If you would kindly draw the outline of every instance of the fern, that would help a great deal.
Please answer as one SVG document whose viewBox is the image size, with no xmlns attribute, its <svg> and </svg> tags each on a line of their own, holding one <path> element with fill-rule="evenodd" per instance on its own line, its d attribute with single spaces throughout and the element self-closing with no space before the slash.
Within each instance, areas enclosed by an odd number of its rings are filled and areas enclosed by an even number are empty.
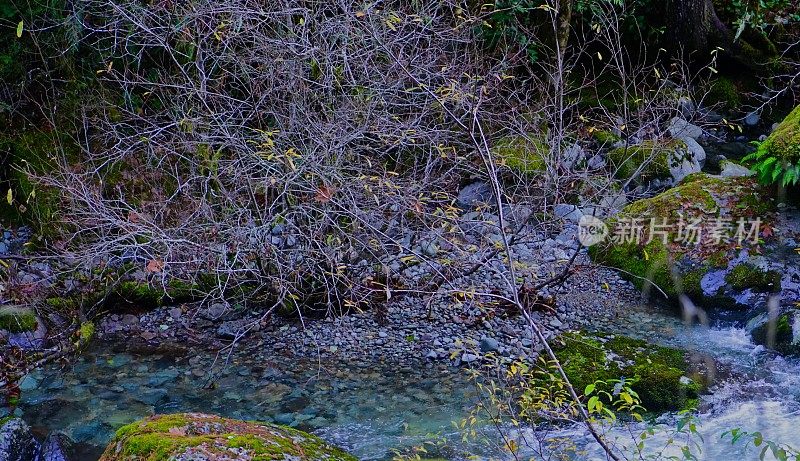
<svg viewBox="0 0 800 461">
<path fill-rule="evenodd" d="M 757 150 L 743 158 L 743 162 L 748 162 L 752 163 L 752 168 L 757 174 L 760 182 L 764 184 L 778 184 L 784 187 L 791 186 L 796 186 L 800 180 L 800 164 L 793 165 L 787 161 L 783 161 L 774 156 L 769 154 L 763 143 L 755 143 Z"/>
</svg>

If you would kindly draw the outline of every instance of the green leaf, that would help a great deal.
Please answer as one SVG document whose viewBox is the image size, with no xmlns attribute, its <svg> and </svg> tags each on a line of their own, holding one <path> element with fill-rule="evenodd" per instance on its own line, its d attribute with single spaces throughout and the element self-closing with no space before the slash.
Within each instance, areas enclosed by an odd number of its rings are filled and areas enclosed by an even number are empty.
<svg viewBox="0 0 800 461">
<path fill-rule="evenodd" d="M 586 386 L 584 393 L 584 395 L 588 396 L 592 394 L 596 387 L 594 383 Z"/>
<path fill-rule="evenodd" d="M 21 38 L 22 36 L 24 25 L 24 21 L 20 21 L 17 26 L 16 33 L 17 38 Z"/>
</svg>

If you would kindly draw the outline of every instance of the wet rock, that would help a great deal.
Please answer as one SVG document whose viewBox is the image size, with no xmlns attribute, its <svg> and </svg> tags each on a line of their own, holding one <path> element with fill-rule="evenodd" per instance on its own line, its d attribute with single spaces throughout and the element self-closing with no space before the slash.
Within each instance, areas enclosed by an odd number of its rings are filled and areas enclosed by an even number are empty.
<svg viewBox="0 0 800 461">
<path fill-rule="evenodd" d="M 750 126 L 754 126 L 758 125 L 761 119 L 760 115 L 756 112 L 749 112 L 745 117 L 743 121 L 745 125 Z"/>
<path fill-rule="evenodd" d="M 38 461 L 78 461 L 73 448 L 74 442 L 68 437 L 61 433 L 51 433 L 45 440 L 42 445 L 40 457 Z"/>
<path fill-rule="evenodd" d="M 0 423 L 0 461 L 34 461 L 40 446 L 31 433 L 29 426 L 22 420 L 18 418 L 13 418 Z"/>
</svg>

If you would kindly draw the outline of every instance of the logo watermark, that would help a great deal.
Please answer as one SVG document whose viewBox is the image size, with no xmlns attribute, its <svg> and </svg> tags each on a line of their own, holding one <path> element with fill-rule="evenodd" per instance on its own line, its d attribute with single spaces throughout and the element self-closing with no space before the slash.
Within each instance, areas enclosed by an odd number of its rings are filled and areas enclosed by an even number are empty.
<svg viewBox="0 0 800 461">
<path fill-rule="evenodd" d="M 601 219 L 586 215 L 580 218 L 578 226 L 578 238 L 581 244 L 587 247 L 603 242 L 608 238 L 615 244 L 633 243 L 638 244 L 648 244 L 656 240 L 660 241 L 665 245 L 672 242 L 688 245 L 710 244 L 714 245 L 735 243 L 739 245 L 746 243 L 758 244 L 763 221 L 759 218 L 733 220 L 724 218 L 717 218 L 705 221 L 701 219 L 685 220 L 681 217 L 677 222 L 671 222 L 666 218 L 626 218 L 617 220 L 611 230 Z"/>
</svg>

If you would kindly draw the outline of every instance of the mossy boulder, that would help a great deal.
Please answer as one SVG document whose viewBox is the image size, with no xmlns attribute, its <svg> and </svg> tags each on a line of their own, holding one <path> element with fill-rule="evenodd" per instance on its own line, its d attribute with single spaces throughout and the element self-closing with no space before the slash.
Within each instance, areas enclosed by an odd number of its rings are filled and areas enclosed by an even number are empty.
<svg viewBox="0 0 800 461">
<path fill-rule="evenodd" d="M 198 413 L 184 413 L 155 416 L 120 428 L 99 461 L 145 461 L 205 459 L 258 460 L 304 460 L 355 461 L 356 458 L 314 436 L 294 429 L 261 422 L 247 422 Z"/>
<path fill-rule="evenodd" d="M 616 147 L 609 152 L 608 156 L 617 178 L 624 180 L 633 178 L 640 183 L 648 183 L 656 180 L 667 181 L 672 179 L 679 181 L 689 174 L 700 172 L 700 160 L 696 158 L 685 140 L 677 139 L 662 141 L 645 141 L 639 144 Z"/>
<path fill-rule="evenodd" d="M 752 249 L 760 245 L 750 238 L 739 240 L 736 236 L 739 221 L 748 223 L 757 218 L 762 220 L 761 230 L 769 226 L 775 206 L 767 191 L 752 178 L 723 178 L 700 173 L 688 176 L 676 187 L 649 199 L 639 200 L 628 205 L 613 219 L 607 222 L 613 237 L 589 248 L 589 252 L 594 261 L 619 269 L 623 276 L 642 289 L 656 285 L 670 300 L 677 301 L 679 293 L 684 293 L 697 302 L 703 302 L 705 296 L 717 296 L 722 288 L 772 290 L 776 288 L 775 274 L 745 274 L 747 268 L 737 270 L 727 281 L 732 287 L 718 287 L 715 293 L 706 293 L 702 285 L 703 279 L 709 271 L 735 269 L 735 258 L 742 249 Z M 633 227 L 633 222 L 641 226 L 641 239 L 619 238 L 614 229 Z M 652 223 L 667 226 L 659 229 L 666 233 L 666 244 L 662 235 L 653 235 L 653 240 L 649 239 Z M 697 232 L 691 242 L 687 240 L 689 223 L 697 223 Z M 723 232 L 728 234 L 718 240 L 713 237 L 713 232 Z"/>
<path fill-rule="evenodd" d="M 780 124 L 760 146 L 759 151 L 765 152 L 767 156 L 774 157 L 779 161 L 794 165 L 800 163 L 800 106 L 797 106 Z"/>
<path fill-rule="evenodd" d="M 742 100 L 740 91 L 732 80 L 724 76 L 716 79 L 710 86 L 706 95 L 706 101 L 707 105 L 718 105 L 727 111 L 732 111 L 739 110 L 742 106 Z"/>
<path fill-rule="evenodd" d="M 545 156 L 550 152 L 548 145 L 540 136 L 533 134 L 526 136 L 510 136 L 499 139 L 493 147 L 492 152 L 498 162 L 516 172 L 521 173 L 532 173 L 544 171 L 546 168 Z"/>
<path fill-rule="evenodd" d="M 800 355 L 800 321 L 797 310 L 792 309 L 771 317 L 768 313 L 764 312 L 749 321 L 746 327 L 750 333 L 754 343 L 759 344 L 776 351 L 784 355 L 796 356 Z"/>
<path fill-rule="evenodd" d="M 555 347 L 555 352 L 573 386 L 581 393 L 588 385 L 599 381 L 608 382 L 624 378 L 639 396 L 643 407 L 650 412 L 659 413 L 667 411 L 676 411 L 694 408 L 704 386 L 700 377 L 690 378 L 690 371 L 685 352 L 680 350 L 651 344 L 644 341 L 618 335 L 599 333 L 570 332 L 561 335 Z"/>
<path fill-rule="evenodd" d="M 725 275 L 725 280 L 734 290 L 741 291 L 749 289 L 759 292 L 779 292 L 781 288 L 781 274 L 774 270 L 766 271 L 759 268 L 752 264 L 747 263 L 743 263 L 736 266 L 729 272 Z"/>
<path fill-rule="evenodd" d="M 0 330 L 5 330 L 14 333 L 30 332 L 36 330 L 38 324 L 36 314 L 32 309 L 14 306 L 0 306 Z"/>
</svg>

